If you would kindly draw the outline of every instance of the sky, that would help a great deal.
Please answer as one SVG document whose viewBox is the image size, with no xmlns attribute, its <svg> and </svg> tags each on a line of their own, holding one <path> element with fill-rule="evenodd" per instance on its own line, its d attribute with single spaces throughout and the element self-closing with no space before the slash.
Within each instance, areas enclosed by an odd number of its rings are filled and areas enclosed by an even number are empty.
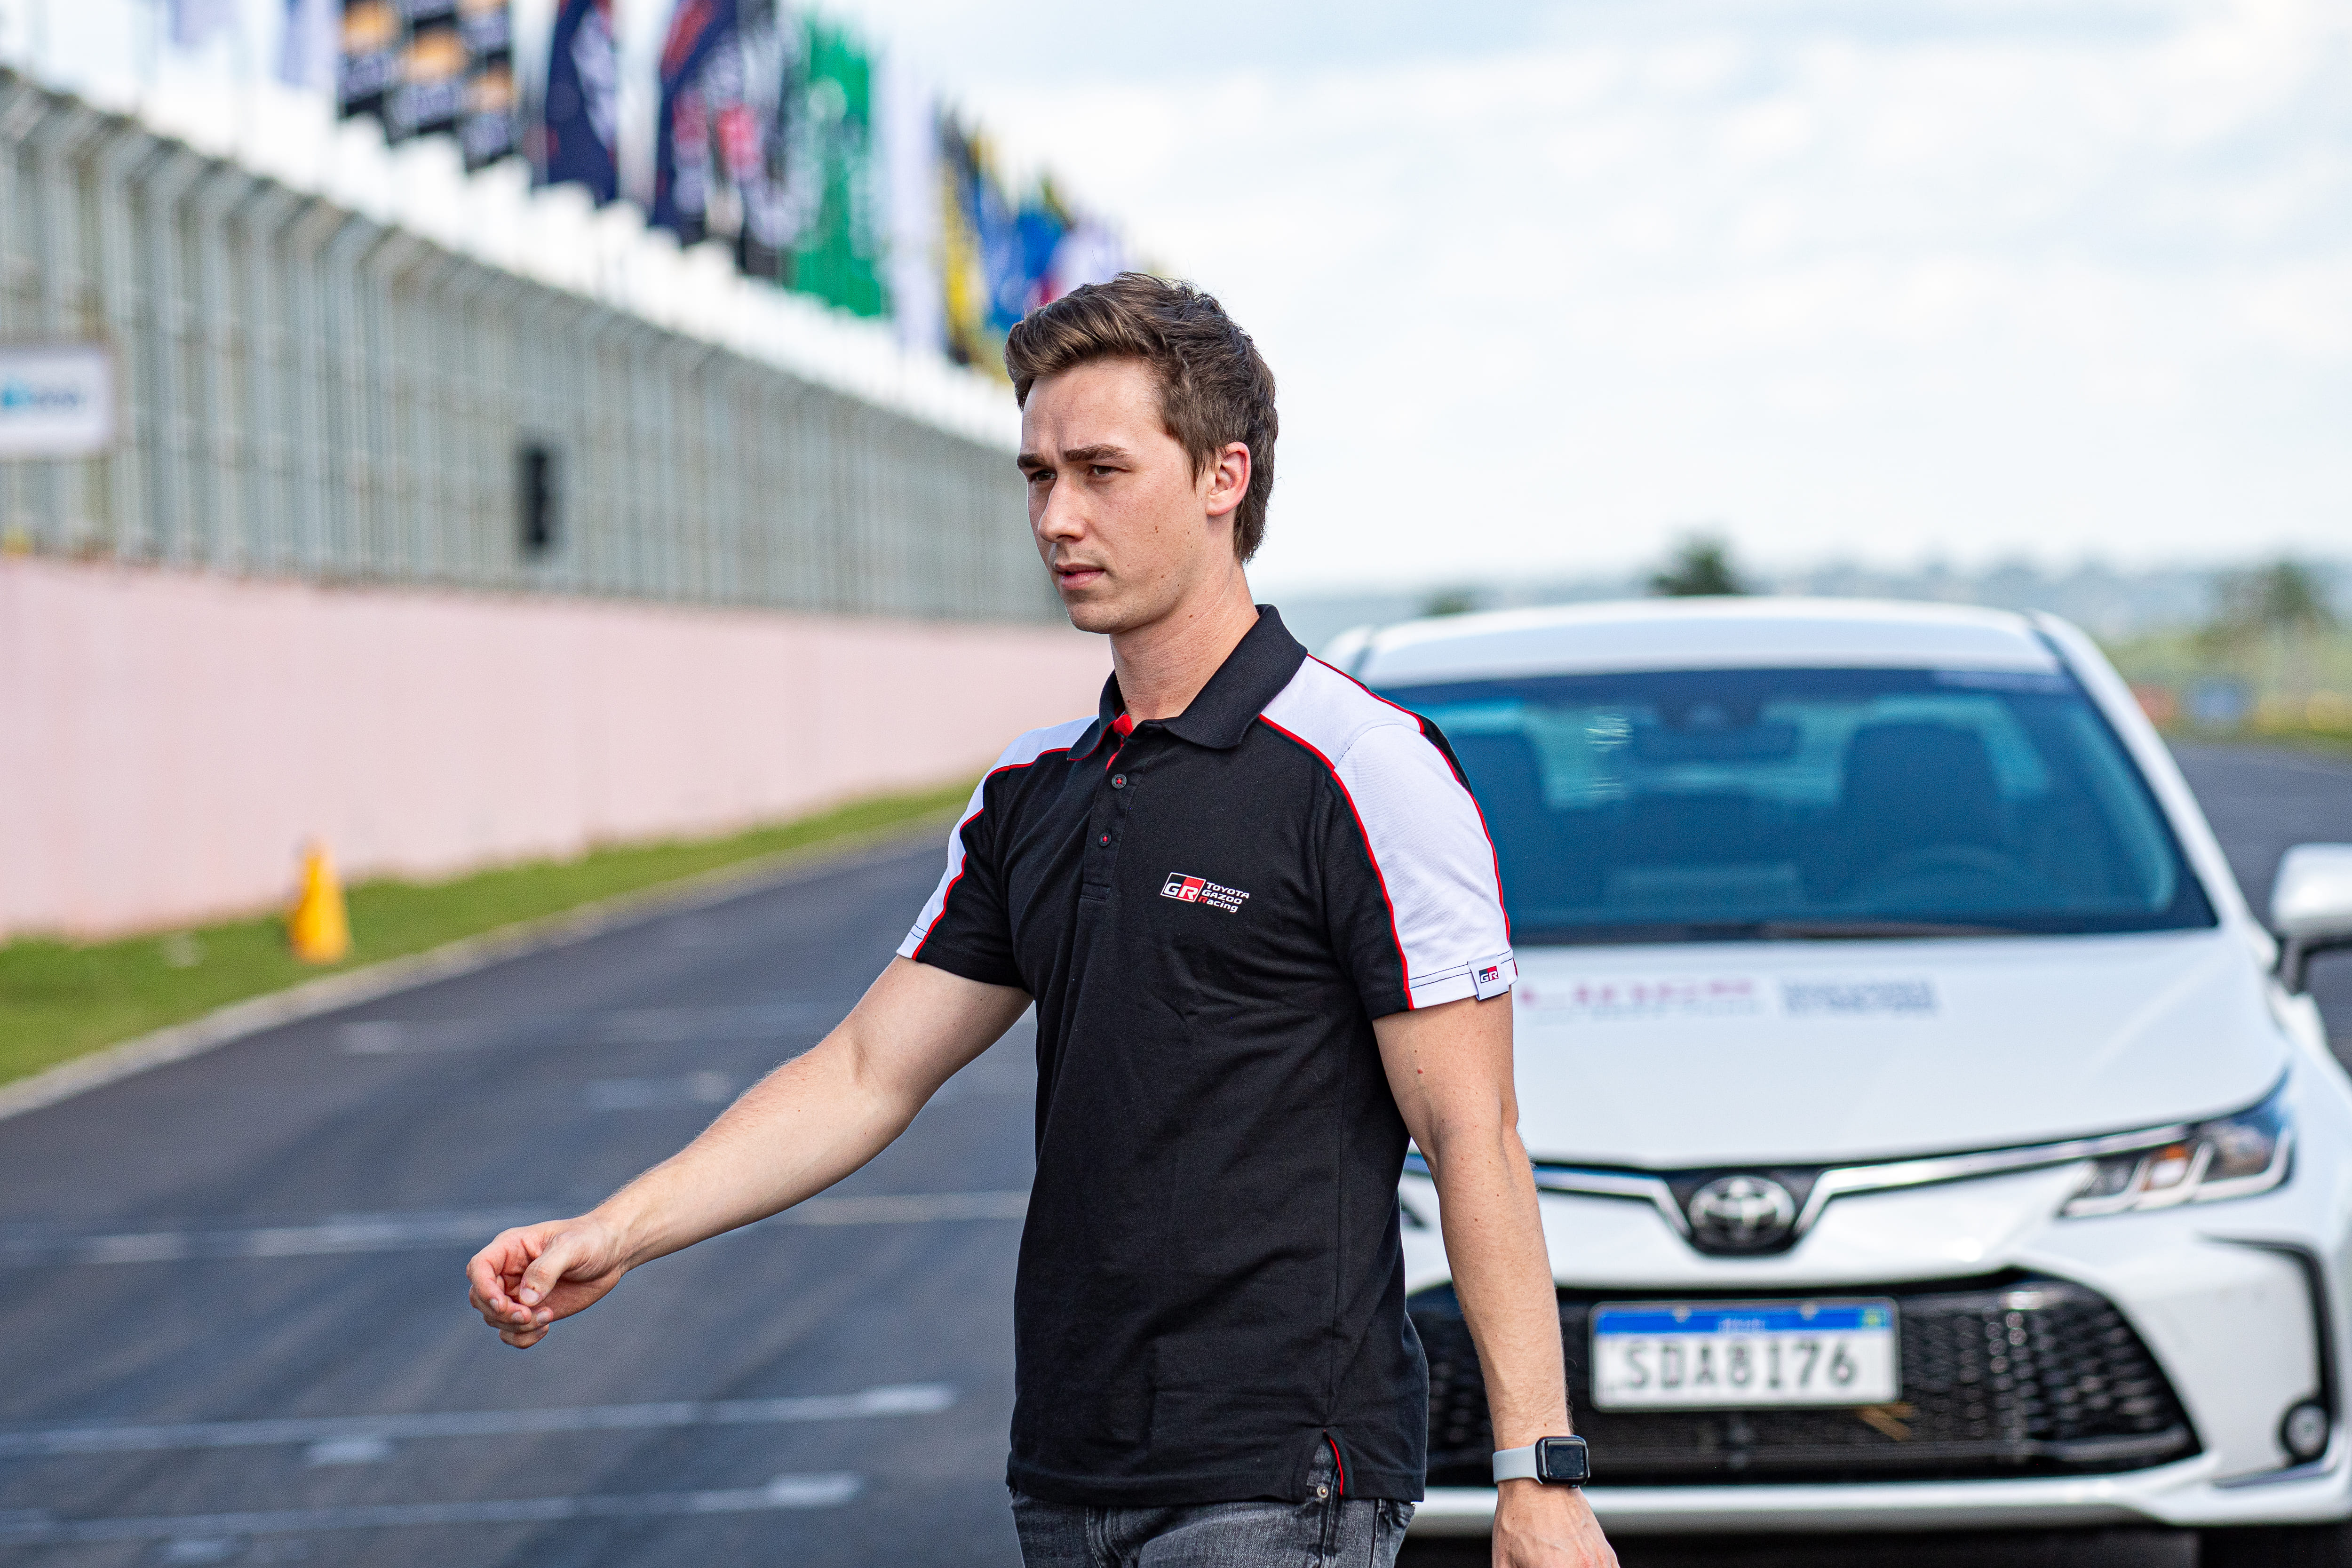
<svg viewBox="0 0 2352 1568">
<path fill-rule="evenodd" d="M 1687 531 L 1712 531 L 1767 571 L 1836 563 L 2198 564 L 2285 552 L 2352 558 L 2352 6 L 2340 0 L 1494 0 L 1487 4 L 1232 0 L 1113 9 L 1078 0 L 821 0 L 917 66 L 1026 168 L 1050 167 L 1080 199 L 1121 222 L 1150 264 L 1212 289 L 1255 337 L 1279 377 L 1282 426 L 1269 537 L 1252 575 L 1270 592 L 1611 574 L 1653 562 Z M 0 0 L 0 42 L 82 29 L 111 58 L 127 32 L 151 56 L 161 13 L 143 0 Z M 673 0 L 620 0 L 631 142 L 650 144 L 651 70 Z M 513 0 L 523 48 L 541 49 L 554 0 Z M 267 23 L 284 0 L 235 0 Z"/>
<path fill-rule="evenodd" d="M 1253 578 L 1288 588 L 1565 574 L 1641 563 L 1694 528 L 1720 531 L 1753 562 L 2199 562 L 2277 550 L 2352 556 L 2352 10 L 2338 0 L 1517 0 L 1481 6 L 1198 4 L 1117 14 L 1070 0 L 855 0 L 844 8 L 920 65 L 1014 149 L 1125 223 L 1152 261 L 1218 294 L 1276 371 L 1283 423 L 1269 538 Z"/>
</svg>

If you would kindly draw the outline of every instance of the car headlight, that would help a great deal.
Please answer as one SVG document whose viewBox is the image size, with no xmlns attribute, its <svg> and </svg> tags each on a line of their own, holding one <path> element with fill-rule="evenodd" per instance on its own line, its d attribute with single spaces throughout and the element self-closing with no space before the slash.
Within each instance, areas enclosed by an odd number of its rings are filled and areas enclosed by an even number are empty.
<svg viewBox="0 0 2352 1568">
<path fill-rule="evenodd" d="M 2097 1215 L 2223 1200 L 2266 1192 L 2281 1184 L 2288 1175 L 2294 1132 L 2282 1106 L 2283 1091 L 2243 1113 L 2193 1125 L 2179 1139 L 2154 1147 L 2095 1159 L 2079 1189 L 2060 1210 L 2066 1216 Z"/>
</svg>

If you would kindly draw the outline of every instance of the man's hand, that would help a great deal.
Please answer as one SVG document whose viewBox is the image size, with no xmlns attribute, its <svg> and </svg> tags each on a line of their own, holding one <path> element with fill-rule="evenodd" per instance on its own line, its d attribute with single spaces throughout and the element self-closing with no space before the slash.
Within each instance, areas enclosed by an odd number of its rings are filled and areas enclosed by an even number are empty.
<svg viewBox="0 0 2352 1568">
<path fill-rule="evenodd" d="M 591 1216 L 507 1229 L 473 1258 L 467 1266 L 470 1303 L 510 1347 L 529 1348 L 543 1338 L 555 1321 L 592 1306 L 615 1285 L 629 1267 L 613 1228 Z"/>
<path fill-rule="evenodd" d="M 790 1207 L 855 1172 L 898 1135 L 947 1079 L 999 1038 L 1025 1011 L 1031 999 L 1018 989 L 979 984 L 930 965 L 894 958 L 848 1017 L 811 1051 L 782 1066 L 745 1093 L 686 1149 L 631 1183 L 586 1216 L 509 1229 L 492 1241 L 468 1264 L 469 1302 L 509 1345 L 529 1349 L 556 1322 L 595 1303 L 632 1268 Z"/>
<path fill-rule="evenodd" d="M 1493 1568 L 1615 1568 L 1617 1560 L 1581 1489 L 1517 1479 L 1500 1483 L 1492 1542 Z"/>
</svg>

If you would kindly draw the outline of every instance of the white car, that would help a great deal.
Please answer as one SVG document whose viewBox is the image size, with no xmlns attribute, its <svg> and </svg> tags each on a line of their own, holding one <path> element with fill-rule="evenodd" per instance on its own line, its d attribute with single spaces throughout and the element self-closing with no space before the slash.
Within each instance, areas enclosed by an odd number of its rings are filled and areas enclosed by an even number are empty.
<svg viewBox="0 0 2352 1568">
<path fill-rule="evenodd" d="M 2110 666 L 2079 631 L 2053 618 L 1913 604 L 1724 598 L 1462 616 L 1345 635 L 1326 658 L 1444 731 L 1487 817 L 1515 937 L 1518 1101 L 1557 1279 L 1575 1426 L 1591 1443 L 1594 1508 L 1615 1533 L 2161 1525 L 2200 1529 L 2211 1564 L 2352 1563 L 2352 1449 L 2342 1403 L 2352 1316 L 2352 1089 L 2300 980 L 2307 953 L 2352 941 L 2352 848 L 2305 846 L 2288 858 L 2274 909 L 2284 944 L 2253 918 L 2170 755 Z M 1449 1278 L 1435 1188 L 1415 1161 L 1400 1184 L 1410 1310 L 1431 1364 L 1431 1485 L 1415 1533 L 1483 1533 L 1493 1511 L 1486 1394 Z"/>
</svg>

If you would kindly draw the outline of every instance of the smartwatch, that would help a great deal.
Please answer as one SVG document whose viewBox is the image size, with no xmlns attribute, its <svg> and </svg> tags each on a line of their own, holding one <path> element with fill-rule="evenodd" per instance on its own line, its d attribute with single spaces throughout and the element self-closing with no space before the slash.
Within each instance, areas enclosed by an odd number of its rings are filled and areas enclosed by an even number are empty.
<svg viewBox="0 0 2352 1568">
<path fill-rule="evenodd" d="M 1587 1440 L 1578 1436 L 1543 1437 L 1531 1446 L 1495 1452 L 1492 1461 L 1493 1479 L 1497 1485 L 1506 1480 L 1526 1479 L 1547 1484 L 1582 1486 L 1591 1477 Z"/>
</svg>

